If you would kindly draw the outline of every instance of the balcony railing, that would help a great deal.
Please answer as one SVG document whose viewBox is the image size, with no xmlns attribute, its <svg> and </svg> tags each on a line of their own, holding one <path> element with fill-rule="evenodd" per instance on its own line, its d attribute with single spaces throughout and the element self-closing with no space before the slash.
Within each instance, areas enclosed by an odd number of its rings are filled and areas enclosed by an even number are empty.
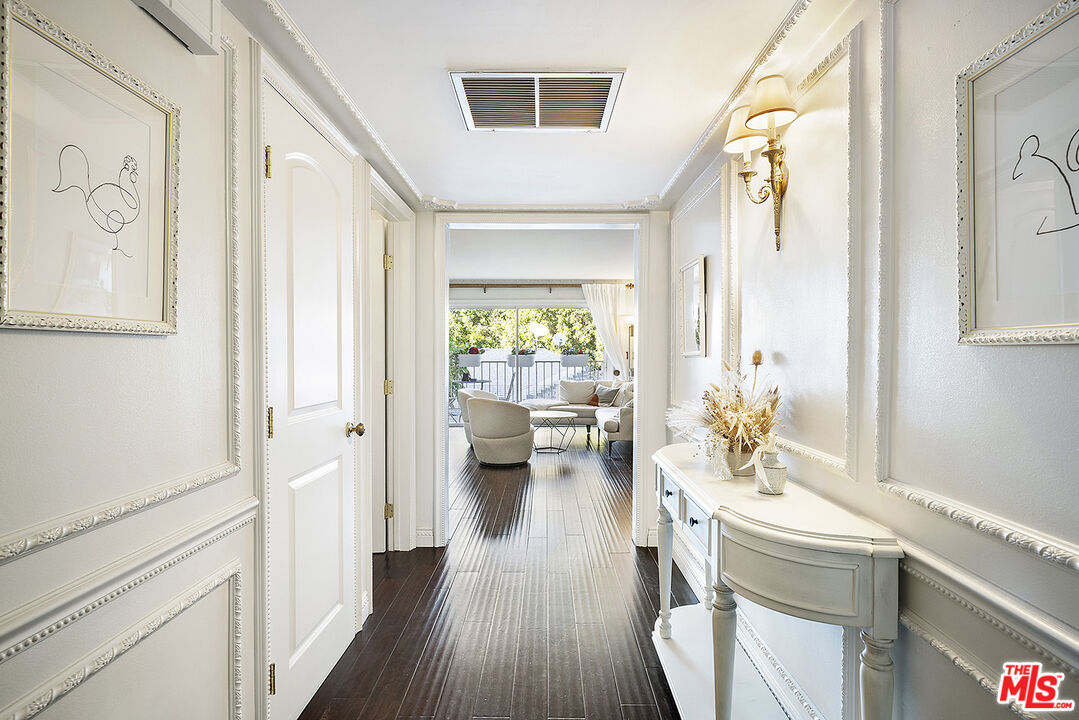
<svg viewBox="0 0 1079 720">
<path fill-rule="evenodd" d="M 481 389 L 494 394 L 500 399 L 515 402 L 534 399 L 557 399 L 560 380 L 597 380 L 604 376 L 603 368 L 590 363 L 583 366 L 569 363 L 581 363 L 585 356 L 567 356 L 574 359 L 565 360 L 552 353 L 548 355 L 514 356 L 507 353 L 499 360 L 480 359 L 478 366 L 459 368 L 456 377 L 451 378 L 452 385 L 470 389 Z M 449 399 L 448 412 L 451 425 L 460 425 L 460 411 L 455 393 Z M 462 376 L 467 371 L 469 379 L 462 381 Z"/>
</svg>

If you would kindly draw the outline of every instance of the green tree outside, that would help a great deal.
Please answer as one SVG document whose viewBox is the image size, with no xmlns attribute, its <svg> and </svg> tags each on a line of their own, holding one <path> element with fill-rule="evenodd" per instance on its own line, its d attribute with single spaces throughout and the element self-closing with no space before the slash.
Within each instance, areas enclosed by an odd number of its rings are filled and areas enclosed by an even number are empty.
<svg viewBox="0 0 1079 720">
<path fill-rule="evenodd" d="M 461 309 L 450 311 L 449 334 L 450 397 L 454 399 L 460 386 L 461 372 L 457 356 L 474 346 L 482 350 L 502 348 L 509 350 L 518 348 L 517 330 L 518 312 L 520 327 L 520 349 L 545 349 L 557 352 L 571 348 L 590 355 L 593 367 L 602 364 L 604 351 L 589 309 L 575 308 L 522 308 L 518 309 Z M 550 332 L 537 340 L 528 330 L 532 321 L 544 325 Z M 554 345 L 554 336 L 560 333 L 567 339 L 560 349 Z"/>
</svg>

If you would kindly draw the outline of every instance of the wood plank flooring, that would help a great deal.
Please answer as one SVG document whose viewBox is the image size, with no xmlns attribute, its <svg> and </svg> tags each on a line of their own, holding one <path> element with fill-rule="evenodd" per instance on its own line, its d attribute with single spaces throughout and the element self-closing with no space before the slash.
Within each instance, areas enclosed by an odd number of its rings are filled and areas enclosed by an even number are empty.
<svg viewBox="0 0 1079 720">
<path fill-rule="evenodd" d="M 374 613 L 301 715 L 302 720 L 522 718 L 657 719 L 678 717 L 650 637 L 658 609 L 658 568 L 654 550 L 636 548 L 631 541 L 632 510 L 631 445 L 618 442 L 610 459 L 578 433 L 568 453 L 534 455 L 529 466 L 501 469 L 480 467 L 458 428 L 451 433 L 451 540 L 445 549 L 425 549 L 374 556 Z M 672 586 L 672 606 L 696 601 L 676 566 Z"/>
</svg>

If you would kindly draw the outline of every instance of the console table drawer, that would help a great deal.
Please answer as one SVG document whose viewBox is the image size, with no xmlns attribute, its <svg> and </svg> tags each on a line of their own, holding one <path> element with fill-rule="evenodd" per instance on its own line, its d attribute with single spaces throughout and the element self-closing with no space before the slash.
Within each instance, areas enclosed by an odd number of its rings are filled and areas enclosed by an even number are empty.
<svg viewBox="0 0 1079 720">
<path fill-rule="evenodd" d="M 772 542 L 740 531 L 724 522 L 720 529 L 719 552 L 719 568 L 723 581 L 740 595 L 780 612 L 816 621 L 845 625 L 866 626 L 873 623 L 872 592 L 873 570 L 871 557 L 829 552 Z"/>
<path fill-rule="evenodd" d="M 682 519 L 681 510 L 681 488 L 675 483 L 664 473 L 660 473 L 660 496 L 663 504 L 671 515 L 674 520 L 679 521 Z"/>
<path fill-rule="evenodd" d="M 709 553 L 711 548 L 710 535 L 712 525 L 711 521 L 711 515 L 690 499 L 688 495 L 684 495 L 684 513 L 683 526 L 688 530 L 690 534 L 700 542 L 704 551 Z"/>
</svg>

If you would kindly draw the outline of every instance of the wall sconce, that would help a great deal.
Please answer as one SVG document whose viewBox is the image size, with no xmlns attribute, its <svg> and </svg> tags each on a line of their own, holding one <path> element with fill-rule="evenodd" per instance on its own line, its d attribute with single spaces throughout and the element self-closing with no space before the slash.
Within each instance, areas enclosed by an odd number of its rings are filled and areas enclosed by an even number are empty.
<svg viewBox="0 0 1079 720">
<path fill-rule="evenodd" d="M 789 174 L 783 158 L 785 149 L 780 143 L 777 128 L 791 123 L 798 115 L 784 77 L 778 74 L 763 77 L 757 83 L 752 102 L 737 108 L 733 112 L 723 151 L 734 154 L 741 152 L 743 157 L 743 170 L 738 174 L 745 182 L 747 196 L 754 204 L 760 204 L 772 197 L 777 252 L 781 248 L 780 235 L 782 200 L 788 185 Z M 769 160 L 770 172 L 768 183 L 760 188 L 755 196 L 751 189 L 751 180 L 757 173 L 751 169 L 751 152 L 768 144 L 762 154 Z"/>
</svg>

